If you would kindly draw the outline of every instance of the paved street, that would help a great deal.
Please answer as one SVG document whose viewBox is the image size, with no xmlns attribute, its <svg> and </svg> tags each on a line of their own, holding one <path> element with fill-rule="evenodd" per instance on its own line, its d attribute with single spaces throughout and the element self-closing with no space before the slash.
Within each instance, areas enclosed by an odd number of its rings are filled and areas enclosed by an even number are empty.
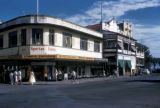
<svg viewBox="0 0 160 108">
<path fill-rule="evenodd" d="M 86 82 L 82 80 L 83 83 L 81 83 L 81 79 L 79 82 L 71 83 L 73 82 L 67 83 L 54 83 L 44 84 L 46 83 L 30 86 L 32 85 L 9 86 L 11 85 L 0 85 L 0 108 L 160 108 L 160 76 L 147 76 L 141 77 L 143 76 L 137 77 L 127 78 L 111 79 L 107 79 L 95 81 L 90 81 Z"/>
</svg>

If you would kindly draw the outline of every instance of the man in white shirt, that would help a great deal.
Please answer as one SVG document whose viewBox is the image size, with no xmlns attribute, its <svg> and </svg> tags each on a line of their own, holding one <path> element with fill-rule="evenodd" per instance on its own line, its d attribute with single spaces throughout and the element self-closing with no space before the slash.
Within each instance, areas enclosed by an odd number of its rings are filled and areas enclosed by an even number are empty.
<svg viewBox="0 0 160 108">
<path fill-rule="evenodd" d="M 72 74 L 72 78 L 74 82 L 76 78 L 76 73 L 73 69 Z"/>
<path fill-rule="evenodd" d="M 18 83 L 21 84 L 22 80 L 22 76 L 21 71 L 20 69 L 17 73 L 18 77 Z"/>
<path fill-rule="evenodd" d="M 18 74 L 16 69 L 14 72 L 14 84 L 17 85 L 18 83 Z"/>
<path fill-rule="evenodd" d="M 9 76 L 10 78 L 10 82 L 12 86 L 14 83 L 13 73 L 11 72 L 10 72 Z"/>
</svg>

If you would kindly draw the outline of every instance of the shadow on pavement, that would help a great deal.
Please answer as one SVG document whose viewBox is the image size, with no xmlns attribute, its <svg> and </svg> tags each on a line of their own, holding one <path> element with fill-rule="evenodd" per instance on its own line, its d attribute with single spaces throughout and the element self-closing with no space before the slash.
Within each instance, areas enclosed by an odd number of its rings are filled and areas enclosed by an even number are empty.
<svg viewBox="0 0 160 108">
<path fill-rule="evenodd" d="M 125 82 L 145 82 L 156 83 L 160 83 L 160 80 L 130 80 Z"/>
</svg>

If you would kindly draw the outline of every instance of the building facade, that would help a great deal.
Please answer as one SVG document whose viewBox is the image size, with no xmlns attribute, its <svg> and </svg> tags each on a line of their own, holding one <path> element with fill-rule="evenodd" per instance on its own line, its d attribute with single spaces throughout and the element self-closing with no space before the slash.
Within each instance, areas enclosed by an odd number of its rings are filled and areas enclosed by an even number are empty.
<svg viewBox="0 0 160 108">
<path fill-rule="evenodd" d="M 144 48 L 145 46 L 143 44 L 136 42 L 136 50 L 137 48 L 136 55 L 136 63 L 137 73 L 135 74 L 139 74 L 142 69 L 143 67 L 144 69 L 144 64 L 145 60 L 144 62 L 145 55 Z"/>
<path fill-rule="evenodd" d="M 108 70 L 109 74 L 114 74 L 114 70 L 115 72 L 117 69 L 118 75 L 132 75 L 136 70 L 136 49 L 135 44 L 136 40 L 133 38 L 132 34 L 131 25 L 127 22 L 125 22 L 117 23 L 115 19 L 113 19 L 107 22 L 104 22 L 100 24 L 93 25 L 87 26 L 88 28 L 93 29 L 99 31 L 101 31 L 103 34 L 104 41 L 103 42 L 103 57 L 108 59 L 108 67 L 107 72 Z"/>
<path fill-rule="evenodd" d="M 102 59 L 102 47 L 103 37 L 101 33 L 80 26 L 57 18 L 47 16 L 39 15 L 40 16 L 32 15 L 25 16 L 19 17 L 0 24 L 0 67 L 1 71 L 0 75 L 1 81 L 7 81 L 9 71 L 12 71 L 16 69 L 21 69 L 23 74 L 23 78 L 27 80 L 29 76 L 29 72 L 32 70 L 34 71 L 37 80 L 55 80 L 57 72 L 61 71 L 62 74 L 67 73 L 70 75 L 71 71 L 75 70 L 77 74 L 77 77 L 86 77 L 97 76 L 101 71 L 103 67 L 103 62 L 106 61 Z"/>
</svg>

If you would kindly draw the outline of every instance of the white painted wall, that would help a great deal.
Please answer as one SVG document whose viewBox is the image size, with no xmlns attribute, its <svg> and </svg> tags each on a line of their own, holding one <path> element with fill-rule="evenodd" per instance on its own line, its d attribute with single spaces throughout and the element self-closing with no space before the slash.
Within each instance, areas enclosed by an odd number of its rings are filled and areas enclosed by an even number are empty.
<svg viewBox="0 0 160 108">
<path fill-rule="evenodd" d="M 76 49 L 80 49 L 80 35 L 74 33 L 72 36 L 73 36 L 72 39 L 72 48 Z"/>
<path fill-rule="evenodd" d="M 88 50 L 90 51 L 94 51 L 94 41 L 90 39 L 88 41 Z"/>
<path fill-rule="evenodd" d="M 119 28 L 115 20 L 112 20 L 109 22 L 102 23 L 102 30 L 107 30 L 115 32 L 119 32 L 117 33 L 121 32 L 119 30 Z"/>
<path fill-rule="evenodd" d="M 22 27 L 27 29 L 27 44 L 32 46 L 28 46 L 27 46 L 11 48 L 8 48 L 8 33 L 11 31 L 17 30 L 18 32 L 18 37 L 20 34 L 20 32 L 22 28 L 16 28 L 13 30 L 8 31 L 1 34 L 4 34 L 4 47 L 7 49 L 4 49 L 0 50 L 0 56 L 11 55 L 16 55 L 18 52 L 18 48 L 19 50 L 19 55 L 53 55 L 57 54 L 62 55 L 76 56 L 85 57 L 98 58 L 102 58 L 102 41 L 100 41 L 100 52 L 94 52 L 94 37 L 90 38 L 86 35 L 82 35 L 87 38 L 88 38 L 88 42 L 92 44 L 89 44 L 88 47 L 88 51 L 86 51 L 80 50 L 80 38 L 81 34 L 75 32 L 67 31 L 66 30 L 53 27 L 51 28 L 55 30 L 55 46 L 49 46 L 49 32 L 50 26 L 42 26 L 38 25 L 40 26 L 32 26 Z M 44 47 L 43 45 L 39 46 L 34 46 L 30 45 L 32 44 L 32 28 L 42 28 L 43 30 L 43 41 Z M 63 32 L 67 32 L 71 33 L 73 37 L 72 38 L 73 48 L 63 48 L 63 39 L 62 34 Z"/>
<path fill-rule="evenodd" d="M 55 46 L 63 46 L 63 42 L 62 31 L 58 29 L 55 29 Z"/>
<path fill-rule="evenodd" d="M 43 27 L 43 44 L 45 45 L 49 45 L 49 29 L 45 27 L 44 29 Z"/>
<path fill-rule="evenodd" d="M 98 58 L 102 58 L 102 53 L 94 52 L 79 50 L 75 49 L 67 48 L 52 46 L 31 46 L 30 49 L 30 55 L 57 55 L 55 54 L 63 55 L 74 56 L 87 57 Z"/>
<path fill-rule="evenodd" d="M 34 23 L 38 24 L 36 23 L 43 24 L 51 24 L 57 26 L 59 26 L 67 28 L 81 32 L 85 33 L 89 35 L 94 35 L 94 36 L 102 38 L 103 37 L 101 33 L 91 30 L 76 24 L 72 23 L 68 21 L 67 21 L 57 18 L 46 16 L 23 16 L 25 17 L 20 17 L 15 19 L 11 21 L 5 22 L 0 25 L 0 29 L 7 27 L 12 25 L 25 23 L 28 24 L 36 24 Z"/>
</svg>

